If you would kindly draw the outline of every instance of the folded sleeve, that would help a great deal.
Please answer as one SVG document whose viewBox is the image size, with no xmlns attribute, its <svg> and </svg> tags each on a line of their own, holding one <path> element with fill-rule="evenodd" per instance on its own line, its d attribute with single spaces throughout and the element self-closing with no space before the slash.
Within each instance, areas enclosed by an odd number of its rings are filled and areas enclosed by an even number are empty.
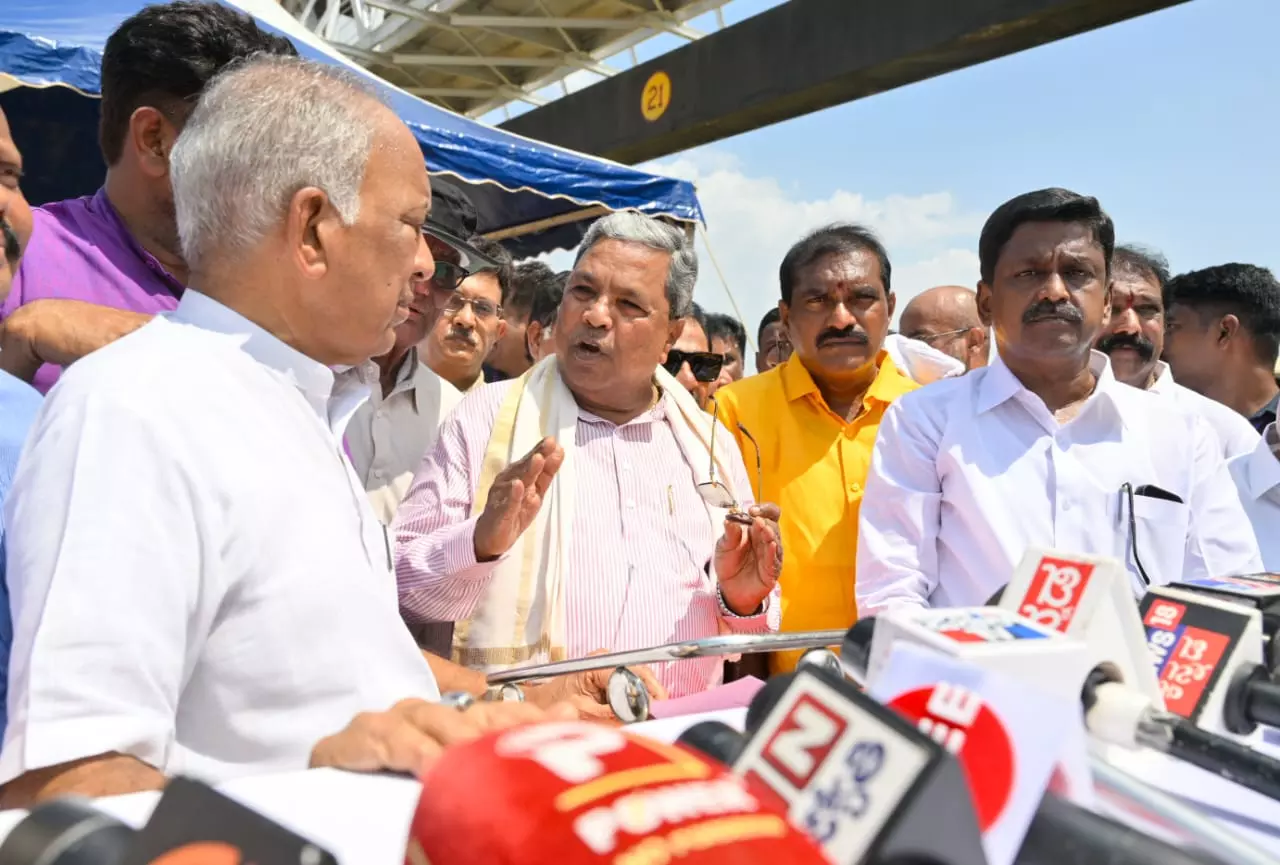
<svg viewBox="0 0 1280 865">
<path fill-rule="evenodd" d="M 940 526 L 941 488 L 937 467 L 937 432 L 911 394 L 889 406 L 880 424 L 860 511 L 855 594 L 859 616 L 873 615 L 892 605 L 926 606 L 937 583 L 937 545 Z"/>
<path fill-rule="evenodd" d="M 184 440 L 147 418 L 145 406 L 132 406 L 108 393 L 81 395 L 65 390 L 49 399 L 34 426 L 6 504 L 7 579 L 14 625 L 8 701 L 9 721 L 0 758 L 0 783 L 36 769 L 110 752 L 129 754 L 163 771 L 174 747 L 177 703 L 226 590 L 213 564 L 220 543 L 214 504 L 217 492 L 197 477 Z"/>
</svg>

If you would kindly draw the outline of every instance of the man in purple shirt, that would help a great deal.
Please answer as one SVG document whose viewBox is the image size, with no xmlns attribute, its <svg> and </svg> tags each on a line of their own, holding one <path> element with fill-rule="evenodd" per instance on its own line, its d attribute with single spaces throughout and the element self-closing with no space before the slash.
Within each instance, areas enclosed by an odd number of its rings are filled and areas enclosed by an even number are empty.
<svg viewBox="0 0 1280 865">
<path fill-rule="evenodd" d="M 182 127 L 209 80 L 231 62 L 258 53 L 296 55 L 292 43 L 259 29 L 251 17 L 214 2 L 178 2 L 147 7 L 124 22 L 108 39 L 103 56 L 100 144 L 107 167 L 104 185 L 95 195 L 51 204 L 35 210 L 33 238 L 0 315 L 4 319 L 3 368 L 47 393 L 60 374 L 62 366 L 143 324 L 152 314 L 175 309 L 189 273 L 179 251 L 168 158 Z"/>
</svg>

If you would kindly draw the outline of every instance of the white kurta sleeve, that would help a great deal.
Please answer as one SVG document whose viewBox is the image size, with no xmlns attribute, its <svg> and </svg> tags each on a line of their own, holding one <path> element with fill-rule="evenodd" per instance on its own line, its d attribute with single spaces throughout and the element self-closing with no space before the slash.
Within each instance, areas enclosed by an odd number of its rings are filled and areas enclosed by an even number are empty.
<svg viewBox="0 0 1280 865">
<path fill-rule="evenodd" d="M 114 751 L 129 754 L 163 770 L 173 745 L 177 702 L 224 593 L 213 570 L 220 541 L 210 513 L 218 492 L 196 478 L 187 444 L 173 430 L 148 418 L 146 406 L 106 389 L 88 393 L 66 382 L 50 396 L 32 431 L 7 502 L 8 581 L 14 626 L 8 706 L 9 721 L 0 758 L 0 783 L 32 770 Z"/>
<path fill-rule="evenodd" d="M 1257 540 L 1248 516 L 1242 505 L 1227 461 L 1222 458 L 1222 447 L 1216 434 L 1201 417 L 1193 417 L 1192 429 L 1195 445 L 1190 510 L 1191 520 L 1188 535 L 1183 578 L 1233 576 L 1259 572 L 1264 570 Z"/>
<path fill-rule="evenodd" d="M 900 604 L 926 606 L 937 583 L 937 541 L 940 525 L 941 489 L 937 468 L 937 433 L 909 395 L 890 405 L 882 419 L 873 452 L 860 512 L 856 578 L 856 600 L 859 617 L 872 615 L 887 607 Z"/>
</svg>

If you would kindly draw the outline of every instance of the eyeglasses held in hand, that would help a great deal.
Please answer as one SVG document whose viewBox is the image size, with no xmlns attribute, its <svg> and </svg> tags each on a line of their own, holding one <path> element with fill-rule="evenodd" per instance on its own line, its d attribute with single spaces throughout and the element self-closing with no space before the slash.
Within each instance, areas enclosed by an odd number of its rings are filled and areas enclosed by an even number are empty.
<svg viewBox="0 0 1280 865">
<path fill-rule="evenodd" d="M 752 524 L 752 518 L 742 507 L 727 486 L 716 479 L 715 447 L 716 435 L 718 431 L 718 404 L 713 397 L 710 401 L 713 408 L 713 422 L 709 447 L 711 460 L 708 477 L 708 481 L 699 484 L 697 489 L 704 502 L 713 507 L 727 510 L 726 519 L 746 525 Z M 757 471 L 757 489 L 761 489 L 762 477 L 761 455 L 758 444 L 740 422 L 738 428 L 752 444 L 755 451 Z"/>
<path fill-rule="evenodd" d="M 677 349 L 670 349 L 663 365 L 667 372 L 674 376 L 678 375 L 683 365 L 687 362 L 694 377 L 699 382 L 706 383 L 713 382 L 719 377 L 724 361 L 724 355 L 711 352 L 690 352 Z"/>
<path fill-rule="evenodd" d="M 483 298 L 470 298 L 456 292 L 448 298 L 443 308 L 444 314 L 451 318 L 462 312 L 466 307 L 470 306 L 476 319 L 480 321 L 488 321 L 501 316 L 503 307 Z"/>
</svg>

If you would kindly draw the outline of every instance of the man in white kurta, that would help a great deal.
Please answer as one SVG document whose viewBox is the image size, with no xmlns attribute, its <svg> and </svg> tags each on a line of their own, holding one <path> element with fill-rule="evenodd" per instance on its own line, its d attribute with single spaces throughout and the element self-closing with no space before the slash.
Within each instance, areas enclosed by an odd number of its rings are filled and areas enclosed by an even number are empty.
<svg viewBox="0 0 1280 865">
<path fill-rule="evenodd" d="M 432 202 L 422 155 L 410 131 L 351 75 L 298 60 L 260 59 L 223 76 L 206 91 L 170 157 L 179 230 L 193 278 L 177 309 L 72 366 L 46 401 L 34 425 L 6 509 L 14 631 L 9 698 L 10 718 L 0 762 L 5 806 L 68 793 L 103 795 L 155 788 L 176 772 L 211 778 L 320 764 L 419 771 L 441 746 L 473 734 L 504 714 L 489 705 L 463 711 L 429 702 L 440 695 L 431 669 L 398 618 L 390 541 L 342 451 L 342 432 L 367 389 L 351 376 L 333 373 L 387 351 L 433 261 L 421 232 Z"/>
<path fill-rule="evenodd" d="M 1106 357 L 1090 348 L 1110 313 L 1110 264 L 1115 228 L 1095 200 L 1064 190 L 1044 190 L 1013 199 L 993 213 L 982 233 L 979 309 L 996 333 L 1000 356 L 988 367 L 908 393 L 886 411 L 873 454 L 860 520 L 857 597 L 860 616 L 898 605 L 946 607 L 984 604 L 1007 581 L 1028 545 L 1122 557 L 1139 596 L 1146 586 L 1190 577 L 1247 573 L 1260 567 L 1258 549 L 1211 428 L 1172 400 L 1116 382 Z"/>
</svg>

